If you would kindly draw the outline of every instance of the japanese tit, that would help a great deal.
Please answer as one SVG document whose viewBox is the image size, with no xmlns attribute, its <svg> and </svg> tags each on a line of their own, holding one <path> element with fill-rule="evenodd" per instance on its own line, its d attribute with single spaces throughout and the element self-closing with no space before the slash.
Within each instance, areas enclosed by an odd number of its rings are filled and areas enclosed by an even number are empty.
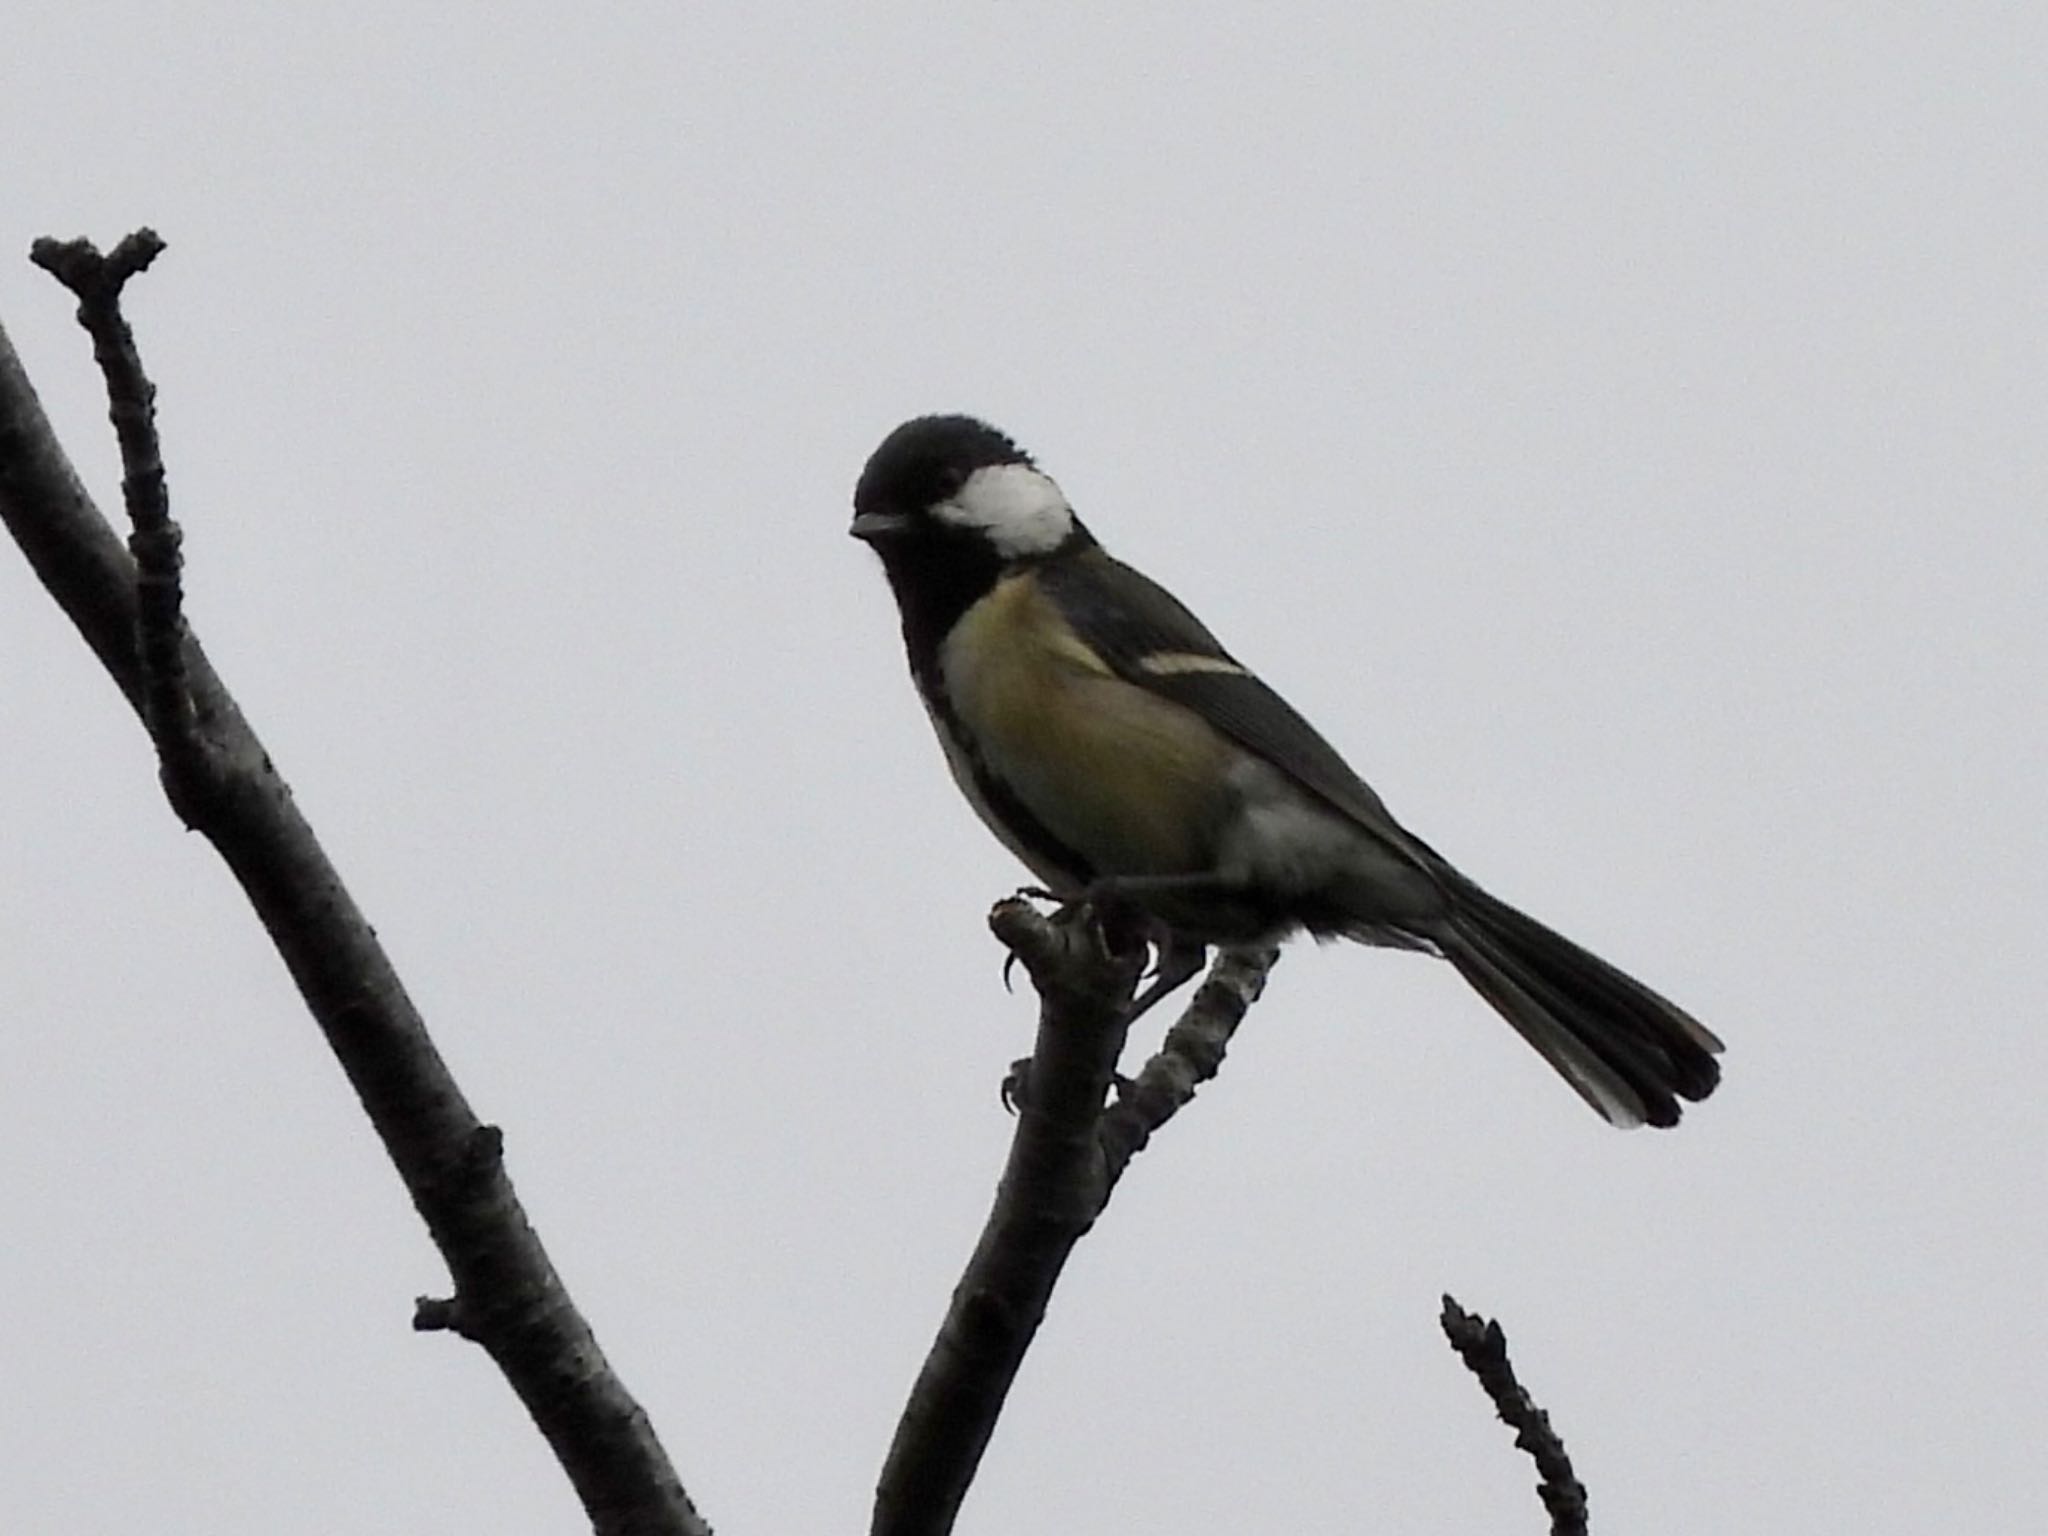
<svg viewBox="0 0 2048 1536">
<path fill-rule="evenodd" d="M 1611 1124 L 1668 1126 L 1717 1085 L 1720 1040 L 1685 1012 L 1612 966 L 1481 889 L 1405 828 L 1305 718 L 1237 661 L 1173 595 L 1103 551 L 1050 477 L 1000 431 L 965 415 L 933 415 L 904 422 L 875 449 L 856 485 L 851 533 L 876 550 L 899 607 L 911 673 L 957 784 L 989 829 L 1058 897 L 1136 907 L 1163 930 L 1159 980 L 1141 1006 L 1199 970 L 1208 944 L 1251 945 L 1300 931 L 1441 955 Z"/>
</svg>

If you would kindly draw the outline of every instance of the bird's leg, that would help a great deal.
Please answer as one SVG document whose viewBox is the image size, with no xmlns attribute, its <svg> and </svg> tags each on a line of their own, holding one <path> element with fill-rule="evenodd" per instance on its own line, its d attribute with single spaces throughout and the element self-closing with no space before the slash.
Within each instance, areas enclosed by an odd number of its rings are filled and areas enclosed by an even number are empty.
<svg viewBox="0 0 2048 1536">
<path fill-rule="evenodd" d="M 1135 1020 L 1202 970 L 1207 960 L 1207 946 L 1181 935 L 1142 904 L 1144 896 L 1179 893 L 1209 894 L 1232 889 L 1229 883 L 1210 875 L 1107 877 L 1092 882 L 1074 905 L 1092 911 L 1109 931 L 1112 945 L 1135 935 L 1151 947 L 1156 958 L 1150 973 L 1150 984 L 1135 997 L 1127 1014 L 1127 1023 Z"/>
<path fill-rule="evenodd" d="M 1202 971 L 1208 958 L 1207 946 L 1175 933 L 1172 928 L 1145 908 L 1147 897 L 1219 897 L 1241 893 L 1241 885 L 1211 872 L 1181 875 L 1107 876 L 1092 881 L 1077 897 L 1038 887 L 1026 887 L 1017 892 L 1022 897 L 1059 903 L 1050 920 L 1063 923 L 1089 913 L 1102 923 L 1111 948 L 1119 950 L 1135 939 L 1149 944 L 1157 960 L 1148 974 L 1151 982 L 1132 1000 L 1126 1022 L 1133 1021 Z M 1005 1104 L 1011 1104 L 1020 1074 L 1014 1071 L 1004 1090 Z M 1015 955 L 1005 961 L 1004 978 L 1007 989 Z"/>
<path fill-rule="evenodd" d="M 1179 897 L 1206 898 L 1243 898 L 1246 892 L 1243 883 L 1212 872 L 1187 874 L 1101 877 L 1087 886 L 1079 901 L 1092 906 L 1145 904 L 1148 900 Z"/>
<path fill-rule="evenodd" d="M 1150 983 L 1130 1003 L 1123 1022 L 1126 1028 L 1149 1009 L 1202 971 L 1209 953 L 1205 945 L 1180 939 L 1162 927 L 1149 941 L 1157 958 Z M 1028 1098 L 1031 1058 L 1015 1060 L 1000 1089 L 1004 1107 L 1014 1114 Z M 1121 1100 L 1131 1088 L 1133 1080 L 1121 1072 L 1113 1072 L 1109 1088 L 1115 1100 Z"/>
<path fill-rule="evenodd" d="M 1014 893 L 1018 898 L 1055 904 L 1056 909 L 1051 920 L 1063 920 L 1076 908 L 1084 903 L 1085 896 L 1058 892 L 1042 886 L 1023 886 Z"/>
<path fill-rule="evenodd" d="M 1126 922 L 1134 915 L 1143 925 L 1157 957 L 1151 983 L 1136 996 L 1127 1017 L 1133 1021 L 1198 974 L 1207 962 L 1207 945 L 1187 938 L 1148 911 L 1148 902 L 1162 898 L 1224 899 L 1243 898 L 1242 884 L 1212 872 L 1184 874 L 1124 876 L 1106 876 L 1089 883 L 1078 902 L 1104 916 L 1115 914 Z"/>
<path fill-rule="evenodd" d="M 1182 938 L 1167 930 L 1153 940 L 1157 959 L 1151 984 L 1135 997 L 1128 1012 L 1126 1022 L 1133 1022 L 1158 1002 L 1201 972 L 1207 961 L 1207 945 Z"/>
</svg>

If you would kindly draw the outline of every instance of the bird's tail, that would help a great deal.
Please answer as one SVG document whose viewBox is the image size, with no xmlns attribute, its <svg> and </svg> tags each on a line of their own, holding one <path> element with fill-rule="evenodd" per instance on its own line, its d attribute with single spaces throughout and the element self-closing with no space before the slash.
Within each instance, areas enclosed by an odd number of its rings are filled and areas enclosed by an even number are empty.
<svg viewBox="0 0 2048 1536">
<path fill-rule="evenodd" d="M 1451 914 L 1430 936 L 1464 977 L 1608 1122 L 1621 1126 L 1677 1124 L 1681 1100 L 1701 1101 L 1719 1081 L 1721 1041 L 1683 1010 L 1579 946 L 1459 876 L 1450 877 Z"/>
</svg>

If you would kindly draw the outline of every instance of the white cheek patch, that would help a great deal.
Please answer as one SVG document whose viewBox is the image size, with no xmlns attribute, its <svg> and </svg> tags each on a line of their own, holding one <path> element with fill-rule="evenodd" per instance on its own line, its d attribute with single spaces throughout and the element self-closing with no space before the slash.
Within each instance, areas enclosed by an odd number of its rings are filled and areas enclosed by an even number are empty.
<svg viewBox="0 0 2048 1536">
<path fill-rule="evenodd" d="M 977 469 L 953 497 L 932 507 L 933 516 L 954 526 L 980 530 L 1003 558 L 1012 559 L 1049 553 L 1061 544 L 1074 529 L 1074 514 L 1054 480 L 1024 464 L 1001 464 Z"/>
</svg>

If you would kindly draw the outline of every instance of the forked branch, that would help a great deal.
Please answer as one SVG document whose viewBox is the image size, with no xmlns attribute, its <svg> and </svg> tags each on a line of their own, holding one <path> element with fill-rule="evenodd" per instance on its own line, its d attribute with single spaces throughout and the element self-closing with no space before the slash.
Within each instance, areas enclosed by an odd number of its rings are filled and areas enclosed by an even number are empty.
<svg viewBox="0 0 2048 1536">
<path fill-rule="evenodd" d="M 1027 969 L 1042 1005 L 1008 1158 L 985 1226 L 901 1418 L 881 1479 L 872 1529 L 876 1536 L 940 1536 L 951 1530 L 1015 1376 L 1073 1247 L 1101 1214 L 1131 1158 L 1218 1068 L 1231 1034 L 1261 989 L 1275 950 L 1224 954 L 1158 1052 L 1107 1108 L 1144 947 L 1114 948 L 1094 921 L 1052 922 L 1018 899 L 995 907 L 990 926 Z"/>
<path fill-rule="evenodd" d="M 479 1122 L 438 1054 L 402 984 L 265 752 L 188 629 L 178 580 L 179 536 L 169 506 L 149 386 L 119 304 L 123 285 L 162 249 L 154 234 L 142 230 L 104 257 L 87 242 L 38 242 L 34 259 L 73 291 L 105 377 L 122 456 L 132 555 L 81 487 L 4 332 L 0 330 L 0 518 L 143 721 L 157 747 L 166 788 L 179 815 L 214 845 L 243 887 L 384 1143 L 454 1278 L 453 1300 L 421 1305 L 415 1326 L 452 1328 L 483 1345 L 527 1406 L 603 1536 L 699 1536 L 709 1529 L 693 1508 L 642 1410 L 613 1373 L 529 1224 L 503 1168 L 498 1131 Z"/>
</svg>

